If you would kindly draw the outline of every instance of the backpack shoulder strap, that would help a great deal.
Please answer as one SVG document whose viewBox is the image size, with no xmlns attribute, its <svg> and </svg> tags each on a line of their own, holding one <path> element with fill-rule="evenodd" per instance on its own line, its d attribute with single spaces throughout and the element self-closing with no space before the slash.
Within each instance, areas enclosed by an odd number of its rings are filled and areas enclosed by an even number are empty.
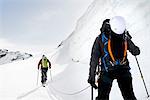
<svg viewBox="0 0 150 100">
<path fill-rule="evenodd" d="M 111 45 L 111 36 L 110 34 L 108 41 L 108 51 L 111 58 L 114 64 L 116 63 L 116 60 L 112 52 Z M 123 58 L 121 62 L 119 63 L 123 64 L 126 58 L 127 52 L 127 39 L 124 39 L 124 49 Z"/>
</svg>

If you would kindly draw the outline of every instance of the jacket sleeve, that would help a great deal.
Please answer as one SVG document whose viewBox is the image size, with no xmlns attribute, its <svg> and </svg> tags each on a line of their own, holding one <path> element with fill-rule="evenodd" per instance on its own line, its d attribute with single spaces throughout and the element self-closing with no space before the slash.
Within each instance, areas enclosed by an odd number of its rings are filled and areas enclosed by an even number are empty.
<svg viewBox="0 0 150 100">
<path fill-rule="evenodd" d="M 41 63 L 42 59 L 41 59 L 38 64 L 38 70 L 40 67 Z"/>
<path fill-rule="evenodd" d="M 94 77 L 95 77 L 96 68 L 99 63 L 99 59 L 101 55 L 100 54 L 100 46 L 99 41 L 100 43 L 100 39 L 101 38 L 97 37 L 93 45 L 91 55 L 90 63 L 89 76 Z"/>
<path fill-rule="evenodd" d="M 138 47 L 133 43 L 131 39 L 127 39 L 128 45 L 128 49 L 130 53 L 131 51 L 131 54 L 135 56 L 140 54 L 140 50 L 139 47 Z"/>
<path fill-rule="evenodd" d="M 51 63 L 48 59 L 49 67 L 50 69 L 51 67 Z"/>
</svg>

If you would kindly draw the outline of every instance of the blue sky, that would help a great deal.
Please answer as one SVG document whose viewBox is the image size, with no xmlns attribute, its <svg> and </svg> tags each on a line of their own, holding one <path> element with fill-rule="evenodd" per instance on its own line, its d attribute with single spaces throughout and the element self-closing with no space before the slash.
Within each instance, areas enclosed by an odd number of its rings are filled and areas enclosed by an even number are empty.
<svg viewBox="0 0 150 100">
<path fill-rule="evenodd" d="M 9 41 L 12 43 L 19 45 L 38 45 L 36 44 L 43 45 L 56 45 L 66 38 L 74 29 L 75 28 L 76 22 L 81 15 L 85 12 L 87 8 L 93 0 L 5 0 L 1 1 L 1 26 L 0 39 L 4 39 Z"/>
</svg>

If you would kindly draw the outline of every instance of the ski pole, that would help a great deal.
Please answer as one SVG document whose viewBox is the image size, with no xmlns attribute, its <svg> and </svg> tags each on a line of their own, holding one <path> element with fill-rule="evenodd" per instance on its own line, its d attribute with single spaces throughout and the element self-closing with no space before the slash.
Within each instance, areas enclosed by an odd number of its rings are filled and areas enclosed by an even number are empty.
<svg viewBox="0 0 150 100">
<path fill-rule="evenodd" d="M 36 85 L 38 86 L 39 74 L 39 69 L 37 72 L 37 84 Z"/>
<path fill-rule="evenodd" d="M 91 100 L 93 100 L 93 86 L 91 86 Z"/>
<path fill-rule="evenodd" d="M 49 69 L 50 71 L 49 70 L 50 74 L 51 80 L 52 82 L 52 78 L 51 69 Z"/>
<path fill-rule="evenodd" d="M 141 75 L 141 77 L 143 81 L 144 86 L 147 94 L 147 97 L 149 97 L 149 94 L 147 89 L 146 84 L 144 80 L 144 78 L 140 67 L 137 57 L 135 56 L 136 61 Z"/>
</svg>

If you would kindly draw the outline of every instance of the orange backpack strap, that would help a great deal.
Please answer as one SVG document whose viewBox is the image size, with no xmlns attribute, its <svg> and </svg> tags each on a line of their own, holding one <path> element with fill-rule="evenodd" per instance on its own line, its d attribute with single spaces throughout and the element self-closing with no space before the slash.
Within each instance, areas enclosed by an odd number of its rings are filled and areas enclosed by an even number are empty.
<svg viewBox="0 0 150 100">
<path fill-rule="evenodd" d="M 125 46 L 124 49 L 124 56 L 122 61 L 120 62 L 123 63 L 126 57 L 127 53 L 127 40 L 125 40 L 124 45 Z"/>
<path fill-rule="evenodd" d="M 115 59 L 112 52 L 111 47 L 111 40 L 110 39 L 111 37 L 109 35 L 108 44 L 108 51 L 111 58 L 114 63 L 115 61 Z"/>
<path fill-rule="evenodd" d="M 109 36 L 108 43 L 108 51 L 111 58 L 114 64 L 116 63 L 115 57 L 114 56 L 112 52 L 111 45 L 111 36 Z M 122 61 L 119 63 L 123 64 L 127 54 L 127 40 L 125 40 L 124 45 L 124 53 Z"/>
</svg>

